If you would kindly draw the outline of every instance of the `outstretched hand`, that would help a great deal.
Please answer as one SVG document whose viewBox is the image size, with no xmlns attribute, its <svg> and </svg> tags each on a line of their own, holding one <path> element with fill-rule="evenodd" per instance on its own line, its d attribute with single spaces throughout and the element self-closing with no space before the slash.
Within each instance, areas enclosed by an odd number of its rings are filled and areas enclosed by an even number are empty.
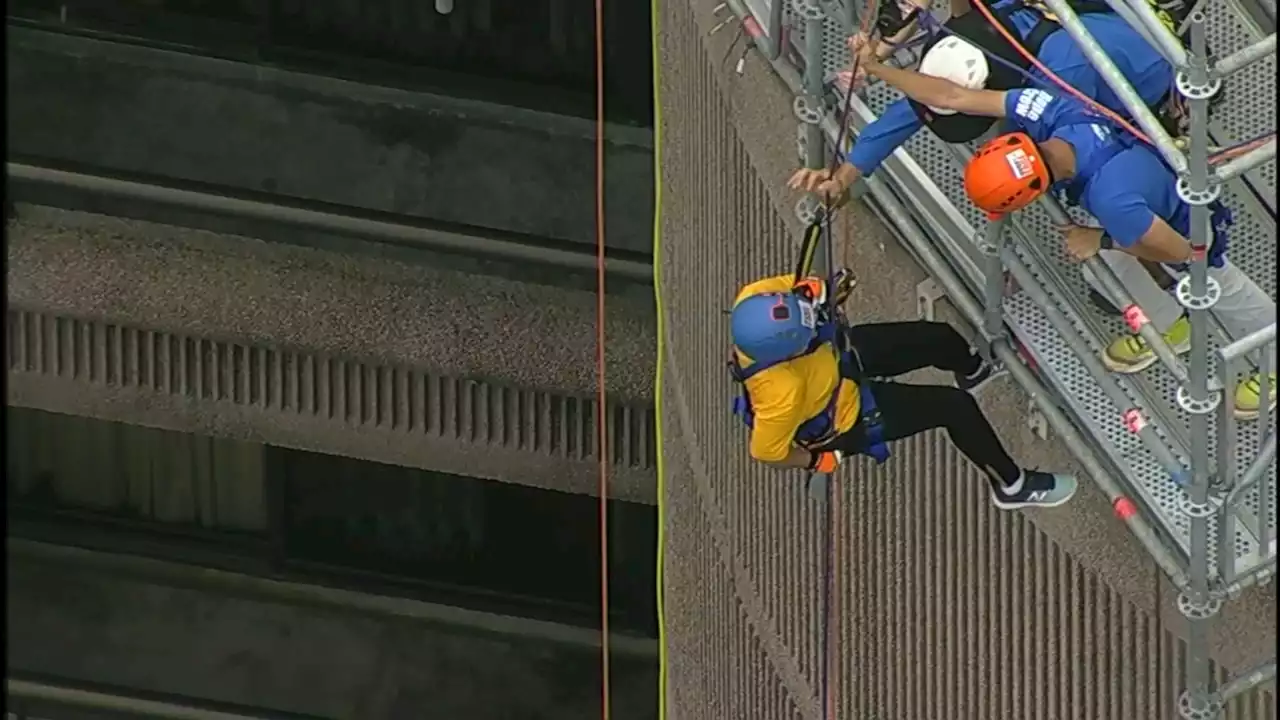
<svg viewBox="0 0 1280 720">
<path fill-rule="evenodd" d="M 1086 227 L 1073 224 L 1055 226 L 1057 230 L 1063 234 L 1066 252 L 1069 258 L 1076 262 L 1082 262 L 1096 255 L 1101 248 L 1101 239 L 1104 233 L 1103 229 Z"/>
<path fill-rule="evenodd" d="M 864 41 L 854 54 L 860 72 L 863 72 L 880 64 L 880 59 L 879 52 L 880 42 L 879 38 L 872 37 Z"/>
<path fill-rule="evenodd" d="M 841 197 L 847 189 L 841 181 L 831 173 L 830 169 L 801 169 L 796 171 L 787 183 L 790 189 L 816 193 L 825 199 L 829 205 L 834 205 Z"/>
<path fill-rule="evenodd" d="M 852 69 L 840 71 L 836 76 L 836 83 L 841 92 L 847 92 L 851 82 L 855 90 L 865 83 L 866 77 L 865 69 L 859 60 Z M 862 50 L 867 44 L 868 36 L 861 32 L 849 36 L 846 40 L 846 46 L 850 53 L 850 58 L 857 58 Z"/>
</svg>

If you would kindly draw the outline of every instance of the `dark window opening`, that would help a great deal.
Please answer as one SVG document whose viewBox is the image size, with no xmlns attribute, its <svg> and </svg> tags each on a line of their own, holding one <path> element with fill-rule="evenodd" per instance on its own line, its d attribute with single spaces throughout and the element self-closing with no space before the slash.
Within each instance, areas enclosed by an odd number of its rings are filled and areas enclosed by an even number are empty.
<svg viewBox="0 0 1280 720">
<path fill-rule="evenodd" d="M 20 408 L 7 408 L 6 487 L 11 534 L 21 537 L 315 583 L 589 627 L 600 624 L 600 572 L 599 501 L 593 497 L 244 442 L 226 440 Z M 610 500 L 610 616 L 616 630 L 655 637 L 656 508 L 641 504 Z"/>
<path fill-rule="evenodd" d="M 69 0 L 54 4 L 37 0 L 16 0 L 7 5 L 8 16 L 53 30 L 87 32 L 166 46 L 175 49 L 368 81 L 417 86 L 422 82 L 448 92 L 487 91 L 476 86 L 477 79 L 528 86 L 528 92 L 512 95 L 510 86 L 487 89 L 514 104 L 540 106 L 556 94 L 560 112 L 591 117 L 595 108 L 595 25 L 591 0 L 495 0 L 489 3 L 456 3 L 448 15 L 437 13 L 431 0 L 375 0 L 357 3 L 334 0 Z M 652 125 L 652 57 L 650 8 L 647 3 L 606 3 L 605 38 L 606 109 L 612 122 L 648 127 Z M 419 71 L 439 74 L 431 81 Z"/>
</svg>

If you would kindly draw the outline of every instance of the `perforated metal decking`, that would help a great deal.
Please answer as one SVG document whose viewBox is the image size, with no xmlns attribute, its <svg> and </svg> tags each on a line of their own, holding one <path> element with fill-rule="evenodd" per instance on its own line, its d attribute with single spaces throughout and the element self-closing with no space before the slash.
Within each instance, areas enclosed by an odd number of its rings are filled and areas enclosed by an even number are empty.
<svg viewBox="0 0 1280 720">
<path fill-rule="evenodd" d="M 1275 425 L 1268 410 L 1256 421 L 1233 421 L 1229 401 L 1238 378 L 1274 354 L 1274 328 L 1247 339 L 1226 337 L 1219 322 L 1211 322 L 1208 345 L 1192 349 L 1207 356 L 1208 377 L 1194 360 L 1182 366 L 1182 382 L 1160 362 L 1137 375 L 1106 375 L 1092 359 L 1114 338 L 1130 331 L 1119 319 L 1106 316 L 1089 305 L 1089 289 L 1079 269 L 1068 262 L 1043 202 L 1013 218 L 1003 261 L 992 261 L 993 246 L 984 242 L 988 221 L 964 196 L 959 174 L 965 153 L 926 132 L 919 132 L 867 182 L 871 203 L 929 269 L 945 276 L 972 321 L 983 324 L 974 300 L 983 299 L 987 273 L 1009 269 L 1022 287 L 1000 300 L 1004 325 L 1042 384 L 1055 393 L 1057 406 L 1090 441 L 1092 453 L 1118 483 L 1096 476 L 1123 511 L 1131 499 L 1140 511 L 1127 521 L 1183 593 L 1177 604 L 1192 621 L 1191 654 L 1204 655 L 1201 621 L 1213 616 L 1223 600 L 1252 584 L 1270 581 L 1276 563 Z M 813 148 L 816 126 L 821 127 L 828 146 L 836 141 L 837 103 L 829 81 L 850 62 L 844 41 L 856 23 L 849 2 L 758 0 L 744 4 L 728 1 L 735 13 L 759 16 L 757 43 L 767 55 L 778 48 L 774 68 L 797 94 L 801 162 L 820 168 L 826 158 Z M 1241 143 L 1275 131 L 1275 46 L 1235 0 L 1203 0 L 1182 30 L 1203 33 L 1213 53 L 1211 64 L 1256 45 L 1260 59 L 1222 76 L 1222 101 L 1207 125 L 1207 142 L 1221 147 Z M 1276 285 L 1275 166 L 1274 144 L 1269 158 L 1222 185 L 1221 199 L 1234 211 L 1229 257 L 1274 299 Z M 1202 667 L 1192 658 L 1179 711 L 1190 720 L 1217 718 L 1225 698 L 1274 676 L 1274 663 L 1211 693 Z M 851 121 L 855 134 L 899 95 L 883 84 L 873 84 L 852 102 Z M 1216 77 L 1203 65 L 1181 68 L 1190 85 Z M 1189 399 L 1206 390 L 1220 401 L 1213 407 L 1177 401 L 1180 390 Z M 1131 428 L 1134 410 L 1150 424 L 1141 436 Z M 796 209 L 803 219 L 813 206 L 811 200 Z M 1210 181 L 1187 174 L 1191 188 Z M 901 65 L 916 60 L 904 52 L 894 59 Z M 765 34 L 775 25 L 786 30 L 773 39 Z M 1120 390 L 1107 393 L 1103 383 L 1114 383 Z M 808 37 L 821 29 L 820 44 Z"/>
</svg>

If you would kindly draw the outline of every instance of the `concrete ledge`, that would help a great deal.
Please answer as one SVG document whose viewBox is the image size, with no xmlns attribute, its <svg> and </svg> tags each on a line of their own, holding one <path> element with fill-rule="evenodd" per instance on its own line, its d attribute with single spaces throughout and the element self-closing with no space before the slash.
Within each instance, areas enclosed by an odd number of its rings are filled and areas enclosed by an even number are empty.
<svg viewBox="0 0 1280 720">
<path fill-rule="evenodd" d="M 244 63 L 23 28 L 8 29 L 9 153 L 260 191 L 594 245 L 595 127 L 592 121 L 503 105 L 375 86 Z M 651 251 L 652 179 L 651 132 L 611 125 L 606 131 L 608 241 L 611 247 L 645 253 Z"/>
<path fill-rule="evenodd" d="M 117 577 L 126 577 L 166 586 L 211 590 L 236 596 L 262 599 L 280 603 L 352 611 L 383 617 L 394 617 L 464 628 L 502 635 L 541 640 L 572 646 L 599 649 L 601 642 L 599 631 L 550 622 L 484 612 L 409 599 L 377 595 L 315 585 L 295 583 L 129 555 L 120 555 L 20 539 L 10 538 L 5 545 L 10 558 L 48 565 L 68 566 Z M 610 639 L 610 651 L 629 658 L 657 658 L 657 643 L 653 640 L 612 633 Z"/>
<path fill-rule="evenodd" d="M 159 331 L 294 348 L 506 384 L 588 396 L 596 393 L 596 299 L 594 291 L 550 286 L 452 270 L 416 262 L 291 246 L 242 237 L 86 213 L 19 205 L 17 219 L 8 222 L 8 301 L 25 309 L 87 319 L 103 319 Z M 651 295 L 609 295 L 606 319 L 608 392 L 621 401 L 651 402 L 655 333 Z"/>
</svg>

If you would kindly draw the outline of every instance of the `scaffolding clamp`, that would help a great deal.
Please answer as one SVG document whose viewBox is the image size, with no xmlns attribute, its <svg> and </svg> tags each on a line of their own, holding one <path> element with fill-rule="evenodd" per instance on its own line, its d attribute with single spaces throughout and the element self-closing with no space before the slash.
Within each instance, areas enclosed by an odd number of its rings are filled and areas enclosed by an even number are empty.
<svg viewBox="0 0 1280 720">
<path fill-rule="evenodd" d="M 1177 283 L 1175 287 L 1175 295 L 1180 304 L 1191 310 L 1209 310 L 1216 304 L 1221 297 L 1222 292 L 1220 283 L 1214 277 L 1205 277 L 1206 286 L 1204 295 L 1196 295 L 1192 293 L 1189 275 L 1185 275 Z"/>
<path fill-rule="evenodd" d="M 1223 710 L 1223 704 L 1216 694 L 1211 692 L 1186 690 L 1179 695 L 1178 706 L 1179 715 L 1185 720 L 1218 720 Z"/>
<path fill-rule="evenodd" d="M 1210 173 L 1205 190 L 1191 190 L 1188 171 L 1179 175 L 1175 187 L 1178 197 L 1190 205 L 1207 205 L 1217 200 L 1221 194 L 1222 188 L 1221 181 L 1215 176 Z"/>
<path fill-rule="evenodd" d="M 799 122 L 809 125 L 816 125 L 821 123 L 825 113 L 825 109 L 821 100 L 806 94 L 796 96 L 793 101 L 793 111 Z"/>
<path fill-rule="evenodd" d="M 795 208 L 795 215 L 802 225 L 807 226 L 814 222 L 819 216 L 822 205 L 815 194 L 807 194 L 797 201 Z"/>
<path fill-rule="evenodd" d="M 1210 517 L 1216 512 L 1221 503 L 1215 503 L 1211 497 L 1206 498 L 1206 502 L 1200 503 L 1193 501 L 1190 495 L 1184 493 L 1178 500 L 1178 507 L 1180 512 L 1187 517 L 1193 519 Z M 1182 484 L 1185 489 L 1187 484 Z"/>
<path fill-rule="evenodd" d="M 1220 610 L 1223 604 L 1221 596 L 1209 593 L 1197 594 L 1184 591 L 1177 596 L 1176 604 L 1181 614 L 1191 620 L 1204 620 L 1215 616 Z"/>
<path fill-rule="evenodd" d="M 916 285 L 917 306 L 918 318 L 932 322 L 936 319 L 935 308 L 935 303 L 946 296 L 945 290 L 931 277 L 927 277 Z"/>
<path fill-rule="evenodd" d="M 1211 98 L 1219 92 L 1222 86 L 1223 82 L 1221 77 L 1210 77 L 1208 81 L 1203 83 L 1197 83 L 1191 80 L 1190 74 L 1183 70 L 1179 70 L 1175 77 L 1175 85 L 1179 93 L 1188 100 L 1206 100 Z"/>
</svg>

